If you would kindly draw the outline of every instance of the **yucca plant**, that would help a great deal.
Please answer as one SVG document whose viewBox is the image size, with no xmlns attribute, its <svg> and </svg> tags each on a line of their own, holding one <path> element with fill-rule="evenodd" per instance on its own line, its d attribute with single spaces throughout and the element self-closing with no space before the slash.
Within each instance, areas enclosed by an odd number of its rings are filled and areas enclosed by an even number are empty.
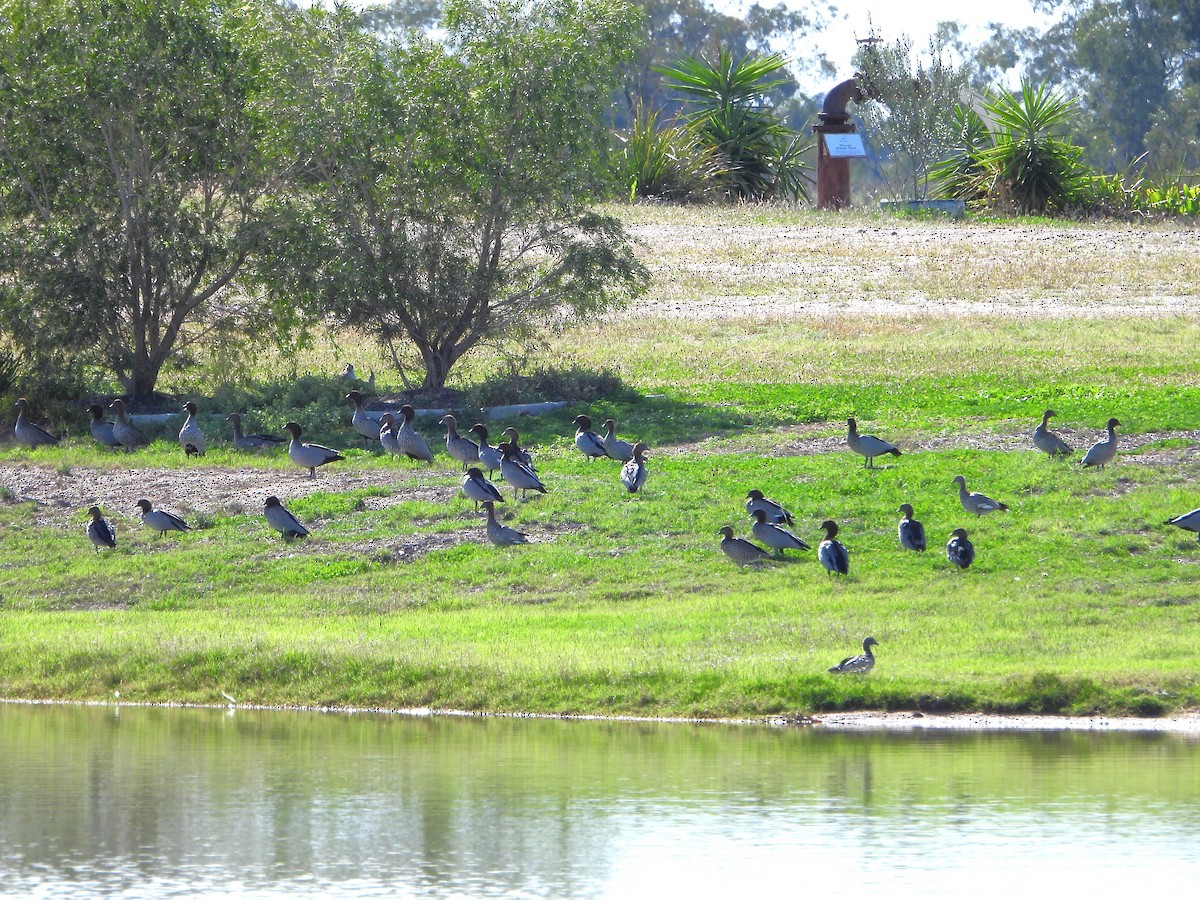
<svg viewBox="0 0 1200 900">
<path fill-rule="evenodd" d="M 788 80 L 774 76 L 784 68 L 785 60 L 780 54 L 749 54 L 737 60 L 728 49 L 722 48 L 715 63 L 693 57 L 684 58 L 672 67 L 655 67 L 655 71 L 675 82 L 676 88 L 693 101 L 691 110 L 685 113 L 686 122 L 703 143 L 722 158 L 725 170 L 724 180 L 729 194 L 738 199 L 754 200 L 807 198 L 808 167 L 800 155 L 812 141 L 798 141 L 798 135 L 785 126 L 766 100 L 766 93 Z"/>
<path fill-rule="evenodd" d="M 953 121 L 957 137 L 956 145 L 950 156 L 930 168 L 928 173 L 934 196 L 945 199 L 961 199 L 968 202 L 985 200 L 989 180 L 988 171 L 979 163 L 979 155 L 993 145 L 993 138 L 984 120 L 974 108 L 960 104 L 955 107 Z"/>
<path fill-rule="evenodd" d="M 1083 149 L 1054 133 L 1067 123 L 1075 107 L 1075 101 L 1042 85 L 1036 87 L 1024 80 L 1018 92 L 994 94 L 984 108 L 994 121 L 994 145 L 978 153 L 977 162 L 991 174 L 991 197 L 1024 213 L 1041 213 L 1053 208 L 1061 210 L 1071 205 L 1085 184 L 1087 171 L 1081 161 Z"/>
<path fill-rule="evenodd" d="M 614 155 L 614 164 L 621 182 L 627 185 L 629 200 L 658 198 L 679 202 L 693 202 L 713 196 L 726 172 L 719 156 L 711 146 L 705 145 L 693 129 L 685 124 L 673 123 L 660 127 L 658 110 L 650 109 L 639 101 L 635 107 L 631 129 L 617 135 L 618 146 Z"/>
</svg>

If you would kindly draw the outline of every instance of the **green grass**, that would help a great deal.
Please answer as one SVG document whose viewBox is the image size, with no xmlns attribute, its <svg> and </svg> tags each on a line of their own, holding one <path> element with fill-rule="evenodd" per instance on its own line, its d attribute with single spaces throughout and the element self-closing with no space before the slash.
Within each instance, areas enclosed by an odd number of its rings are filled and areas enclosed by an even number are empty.
<svg viewBox="0 0 1200 900">
<path fill-rule="evenodd" d="M 745 715 L 852 707 L 1162 714 L 1200 702 L 1200 653 L 1193 640 L 1200 617 L 1200 544 L 1162 521 L 1200 504 L 1200 462 L 1192 432 L 1200 418 L 1200 323 L 1178 315 L 1067 315 L 1053 319 L 998 315 L 656 317 L 634 310 L 555 334 L 528 352 L 527 364 L 616 371 L 630 390 L 586 408 L 596 422 L 612 414 L 625 438 L 644 438 L 652 447 L 646 497 L 623 497 L 613 462 L 585 463 L 572 448 L 570 420 L 581 407 L 519 421 L 524 446 L 535 448 L 550 494 L 506 505 L 502 516 L 534 539 L 529 546 L 497 550 L 483 540 L 482 520 L 456 491 L 460 475 L 444 456 L 432 470 L 355 449 L 341 468 L 362 474 L 360 486 L 288 497 L 299 472 L 284 458 L 209 451 L 205 473 L 254 471 L 251 483 L 279 494 L 314 532 L 312 540 L 285 545 L 265 526 L 257 503 L 233 501 L 187 512 L 206 527 L 155 541 L 126 509 L 108 509 L 120 532 L 117 552 L 96 555 L 82 534 L 83 511 L 25 504 L 14 484 L 0 490 L 0 695 L 220 702 L 222 690 L 243 702 L 588 713 Z M 851 555 L 851 577 L 832 584 L 810 553 L 740 571 L 719 552 L 716 532 L 724 523 L 749 536 L 742 503 L 755 486 L 796 512 L 798 533 L 815 546 L 822 518 L 836 518 Z M 1047 292 L 1076 300 L 1115 278 L 1128 295 L 1161 296 L 1196 267 L 1164 250 L 1137 267 L 1132 232 L 1105 256 L 1074 261 L 1089 274 L 1082 289 L 1064 268 L 1029 273 L 1021 259 L 1004 258 L 1002 293 Z M 739 284 L 758 291 L 755 274 L 774 257 L 757 243 L 716 229 L 706 242 L 662 248 L 652 306 L 675 292 L 687 304 Z M 0 464 L 84 481 L 127 469 L 168 469 L 183 483 L 204 479 L 167 439 L 135 454 L 103 452 L 81 439 L 39 451 L 0 449 Z M 1088 471 L 1018 448 L 1048 405 L 1082 450 L 1116 414 L 1132 444 L 1107 471 Z M 886 295 L 900 287 L 886 232 L 861 247 L 834 247 L 829 259 L 863 266 L 853 289 Z M 908 451 L 871 472 L 839 444 L 847 415 Z M 950 480 L 961 472 L 975 488 L 1010 503 L 1011 512 L 968 521 Z M 924 556 L 902 553 L 895 538 L 896 507 L 911 501 L 931 536 Z M 829 677 L 824 668 L 854 651 L 867 633 L 880 640 L 878 667 L 866 677 Z M 953 572 L 941 548 L 957 526 L 969 528 L 979 556 L 970 572 Z M 743 211 L 736 228 L 829 227 L 830 218 Z M 499 357 L 482 355 L 463 367 L 460 386 L 486 377 Z M 327 428 L 311 436 L 334 446 L 360 446 L 347 432 Z M 745 277 L 704 278 L 702 265 L 712 258 Z M 942 245 L 933 244 L 927 266 L 943 269 Z M 329 360 L 370 353 L 324 348 Z M 972 274 L 962 296 L 986 291 Z M 887 222 L 904 236 L 923 225 Z"/>
</svg>

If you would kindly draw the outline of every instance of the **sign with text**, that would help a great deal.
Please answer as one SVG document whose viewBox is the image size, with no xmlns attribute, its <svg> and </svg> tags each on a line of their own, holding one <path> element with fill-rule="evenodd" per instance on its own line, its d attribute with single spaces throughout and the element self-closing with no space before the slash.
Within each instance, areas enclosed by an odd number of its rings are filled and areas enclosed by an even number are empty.
<svg viewBox="0 0 1200 900">
<path fill-rule="evenodd" d="M 830 157 L 839 158 L 867 157 L 861 135 L 854 133 L 831 134 L 827 133 L 823 135 L 827 152 Z"/>
</svg>

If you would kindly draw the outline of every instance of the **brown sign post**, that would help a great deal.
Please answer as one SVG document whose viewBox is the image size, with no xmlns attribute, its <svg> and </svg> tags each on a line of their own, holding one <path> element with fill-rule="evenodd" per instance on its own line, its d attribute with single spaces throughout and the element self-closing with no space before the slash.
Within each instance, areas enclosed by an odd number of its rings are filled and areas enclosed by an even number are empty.
<svg viewBox="0 0 1200 900">
<path fill-rule="evenodd" d="M 849 159 L 853 156 L 862 156 L 860 138 L 857 151 L 839 148 L 837 139 L 831 136 L 855 134 L 857 129 L 846 110 L 846 104 L 850 101 L 860 102 L 865 96 L 853 78 L 839 84 L 826 95 L 822 111 L 818 115 L 818 123 L 812 127 L 817 136 L 817 206 L 821 209 L 840 209 L 850 205 L 851 193 Z"/>
</svg>

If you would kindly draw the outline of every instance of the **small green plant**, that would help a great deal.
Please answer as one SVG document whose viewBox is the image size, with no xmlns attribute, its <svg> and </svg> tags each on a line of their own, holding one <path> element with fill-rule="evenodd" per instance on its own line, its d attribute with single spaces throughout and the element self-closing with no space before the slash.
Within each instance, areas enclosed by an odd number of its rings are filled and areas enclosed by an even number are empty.
<svg viewBox="0 0 1200 900">
<path fill-rule="evenodd" d="M 714 148 L 704 145 L 693 129 L 681 124 L 659 124 L 659 111 L 650 109 L 639 102 L 635 108 L 632 126 L 627 132 L 616 135 L 620 145 L 614 151 L 614 167 L 622 183 L 628 186 L 628 199 L 658 199 L 679 202 L 692 202 L 713 198 L 716 194 L 719 181 L 726 173 Z"/>
</svg>

